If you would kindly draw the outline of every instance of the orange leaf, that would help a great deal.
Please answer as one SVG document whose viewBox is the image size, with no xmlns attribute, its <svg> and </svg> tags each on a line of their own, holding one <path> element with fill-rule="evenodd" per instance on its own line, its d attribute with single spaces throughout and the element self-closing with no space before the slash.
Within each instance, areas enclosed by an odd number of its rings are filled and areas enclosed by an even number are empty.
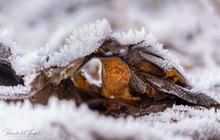
<svg viewBox="0 0 220 140">
<path fill-rule="evenodd" d="M 102 78 L 103 85 L 102 94 L 103 96 L 109 98 L 119 98 L 127 100 L 138 100 L 138 98 L 136 97 L 132 97 L 132 96 L 129 92 L 129 85 L 130 75 L 130 71 L 127 65 L 122 61 L 118 58 L 114 57 L 110 58 L 105 58 L 101 59 L 102 65 L 103 63 Z"/>
</svg>

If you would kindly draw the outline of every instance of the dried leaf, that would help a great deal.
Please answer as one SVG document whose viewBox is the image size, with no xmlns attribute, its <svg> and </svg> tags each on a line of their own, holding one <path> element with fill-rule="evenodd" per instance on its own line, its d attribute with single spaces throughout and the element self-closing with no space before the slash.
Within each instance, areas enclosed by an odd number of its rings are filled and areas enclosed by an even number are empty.
<svg viewBox="0 0 220 140">
<path fill-rule="evenodd" d="M 60 99 L 68 99 L 75 100 L 79 104 L 83 102 L 87 103 L 90 108 L 98 110 L 105 114 L 109 114 L 114 116 L 131 114 L 135 116 L 160 111 L 178 102 L 205 106 L 219 105 L 219 103 L 213 99 L 198 91 L 194 91 L 192 87 L 173 61 L 168 59 L 165 54 L 158 51 L 157 45 L 152 39 L 148 40 L 143 30 L 140 32 L 129 32 L 129 34 L 115 34 L 111 36 L 110 26 L 105 23 L 103 29 L 99 30 L 98 24 L 81 30 L 75 33 L 67 39 L 67 44 L 59 52 L 53 53 L 49 56 L 36 56 L 41 59 L 47 58 L 43 64 L 37 60 L 35 66 L 41 69 L 34 70 L 35 65 L 26 73 L 25 78 L 37 75 L 33 81 L 28 85 L 31 89 L 30 93 L 36 94 L 30 99 L 34 105 L 40 103 L 46 105 L 50 96 L 56 96 Z M 0 84 L 8 86 L 11 85 L 16 85 L 23 82 L 21 78 L 16 76 L 10 65 L 9 58 L 11 54 L 9 49 L 0 44 Z M 102 66 L 101 76 L 102 78 L 102 84 L 100 88 L 90 83 L 81 70 L 89 60 L 96 57 L 101 60 Z M 70 47 L 80 45 L 69 52 Z M 79 48 L 79 56 L 74 50 Z M 83 51 L 84 47 L 87 47 L 86 51 Z M 91 74 L 97 76 L 97 72 Z M 30 65 L 25 65 L 26 69 Z M 32 75 L 28 75 L 30 71 Z M 84 34 L 86 37 L 84 41 Z M 68 53 L 67 57 L 64 56 Z M 38 53 L 41 54 L 40 50 Z M 91 39 L 94 35 L 95 37 Z"/>
<path fill-rule="evenodd" d="M 149 96 L 153 97 L 157 95 L 155 91 L 159 91 L 162 93 L 178 97 L 190 103 L 205 106 L 216 105 L 219 103 L 218 102 L 204 94 L 204 93 L 193 91 L 191 85 L 188 84 L 186 80 L 175 67 L 171 64 L 167 63 L 167 60 L 161 56 L 160 56 L 155 52 L 151 50 L 152 46 L 146 46 L 139 44 L 138 46 L 134 46 L 129 53 L 123 56 L 122 57 L 122 61 L 123 60 L 127 63 L 131 70 L 133 74 L 133 80 L 138 81 L 140 81 L 137 83 L 145 83 L 146 92 Z M 136 89 L 137 93 L 138 91 L 139 93 L 141 88 L 141 93 L 143 93 L 144 84 L 140 84 L 138 89 L 134 83 L 131 87 L 132 89 Z M 169 66 L 164 67 L 163 64 Z M 169 67 L 169 69 L 166 68 Z"/>
<path fill-rule="evenodd" d="M 102 95 L 107 98 L 119 98 L 127 100 L 140 100 L 136 97 L 132 97 L 132 96 L 129 91 L 130 72 L 130 71 L 126 64 L 118 58 L 114 57 L 113 58 L 101 59 L 102 65 L 103 63 L 102 78 L 103 84 Z"/>
<path fill-rule="evenodd" d="M 142 94 L 144 94 L 146 92 L 146 88 L 144 87 L 146 87 L 146 83 L 142 81 L 139 77 L 134 74 L 132 70 L 131 72 L 131 77 L 129 82 L 129 86 L 130 92 L 134 93 L 135 92 Z"/>
<path fill-rule="evenodd" d="M 47 69 L 43 69 L 35 78 L 32 82 L 31 84 L 30 82 L 31 91 L 33 91 L 37 92 L 46 87 L 50 84 L 59 85 L 62 80 L 73 76 L 78 72 L 85 62 L 88 62 L 83 58 L 79 59 L 78 59 L 73 62 L 66 67 L 52 67 Z"/>
<path fill-rule="evenodd" d="M 40 104 L 47 105 L 48 102 L 50 97 L 55 96 L 59 98 L 59 99 L 74 100 L 75 100 L 77 104 L 81 103 L 81 98 L 77 93 L 76 89 L 73 84 L 71 79 L 64 79 L 66 80 L 62 80 L 59 85 L 55 85 L 49 84 L 51 85 L 47 86 L 40 91 L 32 97 L 31 96 L 30 101 L 34 104 Z"/>
</svg>

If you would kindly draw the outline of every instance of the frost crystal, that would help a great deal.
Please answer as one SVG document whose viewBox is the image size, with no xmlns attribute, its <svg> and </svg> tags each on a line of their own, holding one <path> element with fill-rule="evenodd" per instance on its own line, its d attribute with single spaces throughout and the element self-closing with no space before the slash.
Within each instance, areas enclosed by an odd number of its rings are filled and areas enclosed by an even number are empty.
<svg viewBox="0 0 220 140">
<path fill-rule="evenodd" d="M 143 27 L 142 27 L 141 31 L 135 30 L 136 31 L 130 30 L 128 31 L 130 32 L 124 33 L 126 32 L 118 33 L 114 33 L 112 34 L 112 38 L 116 39 L 116 41 L 117 41 L 121 44 L 123 45 L 136 44 L 141 42 L 146 39 L 149 39 L 146 36 L 146 32 Z M 152 44 L 156 42 L 155 38 L 151 37 L 153 38 L 151 38 L 147 41 L 152 42 Z"/>
<path fill-rule="evenodd" d="M 65 46 L 61 47 L 59 51 L 48 55 L 49 59 L 44 65 L 45 69 L 46 68 L 53 66 L 62 66 L 60 67 L 66 66 L 75 59 L 80 58 L 92 53 L 93 52 L 101 45 L 104 40 L 105 39 L 109 37 L 111 32 L 111 28 L 109 24 L 106 19 L 102 19 L 104 20 L 97 20 L 95 24 L 84 25 L 83 27 L 78 30 L 74 31 L 67 39 L 66 37 Z"/>
<path fill-rule="evenodd" d="M 185 106 L 173 106 L 172 108 L 168 109 L 163 112 L 157 113 L 153 113 L 148 116 L 145 116 L 139 119 L 141 120 L 148 124 L 161 130 L 161 128 L 170 132 L 171 132 L 176 135 L 182 135 L 182 137 L 184 137 L 189 136 L 194 138 L 195 139 L 210 139 L 210 138 L 214 139 L 218 139 L 220 136 L 220 128 L 219 117 L 220 113 L 219 110 L 215 110 L 214 108 L 210 109 L 200 108 L 193 108 Z"/>
<path fill-rule="evenodd" d="M 28 74 L 33 73 L 33 70 L 38 70 L 43 67 L 44 68 L 48 68 L 54 66 L 59 66 L 61 67 L 66 66 L 73 61 L 78 58 L 84 57 L 85 56 L 95 51 L 101 44 L 103 40 L 107 38 L 110 34 L 111 33 L 111 29 L 109 24 L 106 19 L 102 19 L 104 20 L 97 20 L 96 23 L 85 25 L 81 28 L 77 30 L 76 30 L 66 39 L 65 44 L 65 45 L 61 47 L 56 51 L 52 50 L 47 46 L 43 48 L 33 50 L 29 52 L 28 52 L 22 56 L 19 56 L 13 60 L 13 65 L 15 69 L 18 74 Z"/>
<path fill-rule="evenodd" d="M 62 140 L 69 139 L 77 139 L 82 140 L 86 139 L 91 140 L 100 138 L 105 139 L 126 139 L 143 140 L 147 139 L 158 140 L 182 140 L 194 138 L 197 139 L 207 139 L 211 138 L 216 139 L 220 136 L 219 118 L 220 112 L 213 109 L 208 110 L 203 108 L 196 109 L 182 106 L 176 106 L 159 113 L 155 113 L 136 119 L 129 117 L 126 119 L 122 118 L 116 119 L 109 117 L 102 116 L 90 110 L 84 105 L 80 106 L 79 108 L 75 106 L 73 102 L 65 101 L 59 101 L 56 99 L 52 98 L 47 106 L 42 106 L 38 105 L 33 108 L 29 102 L 24 102 L 24 104 L 7 104 L 3 102 L 0 102 L 0 110 L 4 110 L 4 113 L 0 113 L 0 122 L 1 126 L 0 131 L 4 131 L 9 128 L 13 131 L 18 131 L 34 129 L 40 133 L 33 138 L 39 139 L 58 139 Z M 6 140 L 12 139 L 10 137 L 6 136 L 5 133 L 0 133 L 0 138 Z"/>
<path fill-rule="evenodd" d="M 37 131 L 41 133 L 32 138 L 41 139 L 53 139 L 66 140 L 64 139 L 72 140 L 76 139 L 81 140 L 91 140 L 100 138 L 103 139 L 126 139 L 143 140 L 148 139 L 157 140 L 162 138 L 166 140 L 184 139 L 181 137 L 175 135 L 165 130 L 157 131 L 157 128 L 151 127 L 144 123 L 136 120 L 130 117 L 126 119 L 122 118 L 120 119 L 116 119 L 109 117 L 102 116 L 90 110 L 84 105 L 80 106 L 79 108 L 74 105 L 74 103 L 65 101 L 59 101 L 54 98 L 50 100 L 48 107 L 38 105 L 33 108 L 29 102 L 25 102 L 23 105 L 19 104 L 14 105 L 14 104 L 9 105 L 3 102 L 0 102 L 0 110 L 4 110 L 4 113 L 0 113 L 0 122 L 1 126 L 0 131 L 2 132 L 9 128 L 13 131 L 32 130 Z M 0 138 L 6 140 L 12 138 L 6 136 L 5 133 L 0 133 Z M 7 110 L 4 109 L 7 108 Z M 163 136 L 166 135 L 166 137 Z"/>
<path fill-rule="evenodd" d="M 184 71 L 178 60 L 171 55 L 168 51 L 169 50 L 164 49 L 162 44 L 158 43 L 157 40 L 150 32 L 148 35 L 143 27 L 142 28 L 140 31 L 136 30 L 135 31 L 131 30 L 129 32 L 125 33 L 126 32 L 120 33 L 114 33 L 112 34 L 112 38 L 116 40 L 118 42 L 123 45 L 137 45 L 137 47 L 144 47 L 142 46 L 148 47 L 148 50 L 153 53 L 159 56 L 162 56 L 164 59 L 160 61 L 159 60 L 158 58 L 154 58 L 154 56 L 141 56 L 144 57 L 149 61 L 167 70 L 168 70 L 174 67 L 175 68 L 179 71 L 186 77 L 184 74 Z"/>
<path fill-rule="evenodd" d="M 10 60 L 9 60 L 11 55 L 10 48 L 10 46 L 13 46 L 13 42 L 9 39 L 8 39 L 3 31 L 0 31 L 0 63 L 5 64 L 10 64 Z"/>
<path fill-rule="evenodd" d="M 65 40 L 65 44 L 59 48 L 56 48 L 59 50 L 54 50 L 54 47 L 51 48 L 48 46 L 37 49 L 34 49 L 25 53 L 22 55 L 16 55 L 12 61 L 12 65 L 18 75 L 25 75 L 25 82 L 27 86 L 34 78 L 41 69 L 45 68 L 49 68 L 53 66 L 63 67 L 66 66 L 76 59 L 83 57 L 93 52 L 101 45 L 104 40 L 110 36 L 111 30 L 110 26 L 106 19 L 102 19 L 104 20 L 98 20 L 94 23 L 88 24 L 77 30 L 73 31 L 73 33 Z M 27 78 L 29 77 L 33 77 L 31 79 Z"/>
<path fill-rule="evenodd" d="M 21 85 L 16 85 L 18 86 L 0 86 L 0 90 L 1 88 L 0 93 L 0 97 L 3 98 L 5 97 L 3 96 L 9 96 L 13 97 L 14 96 L 14 99 L 17 99 L 18 97 L 14 95 L 20 94 L 27 94 L 25 95 L 29 94 L 29 90 L 25 87 Z"/>
</svg>

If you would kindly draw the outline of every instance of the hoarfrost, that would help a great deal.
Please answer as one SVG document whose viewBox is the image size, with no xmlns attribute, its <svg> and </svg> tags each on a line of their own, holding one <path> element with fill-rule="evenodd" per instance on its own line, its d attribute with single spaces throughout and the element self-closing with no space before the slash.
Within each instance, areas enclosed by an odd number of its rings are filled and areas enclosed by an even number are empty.
<svg viewBox="0 0 220 140">
<path fill-rule="evenodd" d="M 64 46 L 60 48 L 59 52 L 51 54 L 48 55 L 49 59 L 44 65 L 45 69 L 46 68 L 53 66 L 62 66 L 60 67 L 66 66 L 72 61 L 90 54 L 96 50 L 108 36 L 110 36 L 111 31 L 111 27 L 106 19 L 102 19 L 104 20 L 97 20 L 95 24 L 84 25 L 83 27 L 78 30 L 74 31 L 68 38 L 66 38 L 65 44 Z"/>
<path fill-rule="evenodd" d="M 40 132 L 34 136 L 30 136 L 31 138 L 38 139 L 58 139 L 62 140 L 66 139 L 93 140 L 98 138 L 107 139 L 134 139 L 139 140 L 150 139 L 154 140 L 159 139 L 165 139 L 170 140 L 179 139 L 183 139 L 183 137 L 177 136 L 171 133 L 164 130 L 158 131 L 154 128 L 147 125 L 130 117 L 126 119 L 121 118 L 117 119 L 110 117 L 101 116 L 96 113 L 91 111 L 84 105 L 80 106 L 78 109 L 73 102 L 63 101 L 59 101 L 56 99 L 52 98 L 49 103 L 48 107 L 38 105 L 33 108 L 29 102 L 25 102 L 24 104 L 11 104 L 9 105 L 3 102 L 0 102 L 0 109 L 5 111 L 0 116 L 1 129 L 0 138 L 7 140 L 11 138 L 9 135 L 6 135 L 8 128 L 12 132 L 25 130 L 29 131 L 33 129 L 33 132 Z M 21 138 L 28 138 L 28 134 L 23 134 Z M 15 135 L 15 140 L 20 138 Z M 166 137 L 163 136 L 166 134 Z M 7 108 L 7 110 L 4 109 Z"/>
<path fill-rule="evenodd" d="M 29 90 L 25 87 L 21 85 L 16 85 L 18 86 L 0 86 L 0 90 L 1 88 L 0 92 L 0 96 L 4 95 L 9 96 L 15 96 L 15 100 L 16 98 L 16 96 L 15 95 L 19 93 L 20 94 L 29 94 Z"/>
<path fill-rule="evenodd" d="M 138 140 L 151 139 L 155 140 L 162 139 L 172 140 L 179 139 L 189 139 L 193 138 L 198 139 L 218 138 L 220 133 L 219 112 L 213 109 L 207 110 L 209 109 L 199 108 L 197 109 L 185 106 L 174 106 L 171 108 L 159 113 L 153 113 L 147 116 L 135 119 L 131 117 L 115 119 L 111 117 L 101 116 L 90 110 L 84 105 L 76 107 L 74 103 L 69 101 L 59 101 L 53 97 L 50 101 L 48 106 L 42 106 L 38 105 L 33 108 L 28 101 L 23 104 L 7 104 L 3 102 L 0 102 L 0 109 L 5 111 L 0 116 L 1 129 L 0 138 L 6 140 L 12 137 L 7 136 L 5 131 L 9 129 L 12 131 L 32 130 L 40 133 L 31 137 L 37 139 L 81 139 L 79 140 L 87 139 L 91 140 L 99 138 L 108 139 L 133 139 Z M 25 134 L 21 137 L 26 138 Z"/>
<path fill-rule="evenodd" d="M 195 108 L 184 106 L 173 106 L 172 108 L 168 109 L 163 112 L 157 113 L 153 113 L 147 116 L 145 116 L 141 118 L 139 118 L 141 121 L 159 129 L 163 129 L 173 133 L 177 135 L 188 136 L 189 136 L 195 139 L 210 139 L 210 138 L 214 139 L 218 139 L 220 136 L 220 128 L 219 117 L 220 113 L 219 110 L 217 110 L 213 108 L 209 109 L 201 108 Z"/>
<path fill-rule="evenodd" d="M 34 49 L 31 51 L 26 52 L 22 55 L 18 55 L 13 57 L 15 58 L 11 61 L 12 66 L 15 70 L 18 75 L 25 75 L 25 82 L 28 87 L 30 83 L 39 72 L 39 71 L 43 69 L 48 68 L 55 66 L 62 67 L 66 66 L 76 59 L 81 58 L 95 51 L 102 43 L 104 39 L 108 38 L 109 35 L 110 37 L 111 30 L 110 26 L 106 19 L 102 19 L 104 20 L 98 20 L 94 23 L 88 24 L 90 25 L 85 25 L 81 28 L 75 31 L 67 38 L 66 39 L 64 46 L 62 46 L 56 50 L 54 50 L 54 47 L 50 48 L 49 46 L 42 47 L 38 49 Z M 27 78 L 29 77 L 33 77 L 31 79 Z"/>
<path fill-rule="evenodd" d="M 137 45 L 137 47 L 143 47 L 141 46 L 148 47 L 148 48 L 149 51 L 159 56 L 163 57 L 164 58 L 160 61 L 157 57 L 155 59 L 154 57 L 156 56 L 148 56 L 144 55 L 141 57 L 145 57 L 145 59 L 155 64 L 156 64 L 164 69 L 168 70 L 174 68 L 181 72 L 182 75 L 187 78 L 188 77 L 185 73 L 183 68 L 180 64 L 178 60 L 174 57 L 173 57 L 171 53 L 168 52 L 168 50 L 164 49 L 162 44 L 158 43 L 156 38 L 150 33 L 146 33 L 145 29 L 142 26 L 142 29 L 140 31 L 136 30 L 129 30 L 129 32 L 125 33 L 126 32 L 118 33 L 114 33 L 112 34 L 112 38 L 116 40 L 118 42 L 123 45 Z M 186 81 L 190 83 L 190 80 Z M 141 52 L 140 53 L 141 55 Z"/>
</svg>

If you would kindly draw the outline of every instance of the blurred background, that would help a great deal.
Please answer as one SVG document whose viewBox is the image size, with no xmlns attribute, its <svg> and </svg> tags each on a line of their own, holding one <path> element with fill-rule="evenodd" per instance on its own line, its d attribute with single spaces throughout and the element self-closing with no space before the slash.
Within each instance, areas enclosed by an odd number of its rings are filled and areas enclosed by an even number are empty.
<svg viewBox="0 0 220 140">
<path fill-rule="evenodd" d="M 173 56 L 179 59 L 180 63 L 184 68 L 187 73 L 191 75 L 192 82 L 199 88 L 206 90 L 218 89 L 220 82 L 220 25 L 220 0 L 140 0 L 136 1 L 132 0 L 0 0 L 0 30 L 6 34 L 16 42 L 18 47 L 21 47 L 30 50 L 33 48 L 43 47 L 47 45 L 52 46 L 62 45 L 64 38 L 70 34 L 72 30 L 86 23 L 93 22 L 97 19 L 106 18 L 112 26 L 113 31 L 127 31 L 130 29 L 136 29 L 140 30 L 143 26 L 146 31 L 155 35 L 159 42 L 163 44 L 165 48 L 169 50 Z"/>
</svg>

